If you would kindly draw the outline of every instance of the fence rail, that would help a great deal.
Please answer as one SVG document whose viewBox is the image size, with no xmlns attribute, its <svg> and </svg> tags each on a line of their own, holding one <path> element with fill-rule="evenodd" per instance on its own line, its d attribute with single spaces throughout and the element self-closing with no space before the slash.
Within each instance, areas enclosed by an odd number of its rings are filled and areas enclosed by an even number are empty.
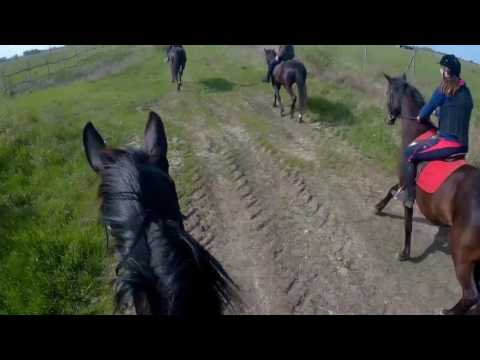
<svg viewBox="0 0 480 360">
<path fill-rule="evenodd" d="M 97 45 L 99 46 L 90 46 L 81 50 L 78 46 L 73 47 L 74 52 L 72 56 L 67 52 L 68 56 L 57 58 L 58 49 L 50 50 L 35 55 L 25 56 L 22 60 L 26 62 L 26 66 L 19 70 L 15 70 L 9 73 L 5 70 L 6 63 L 0 64 L 0 81 L 2 84 L 0 90 L 6 94 L 11 96 L 18 92 L 18 90 L 23 88 L 28 90 L 34 87 L 39 78 L 43 80 L 49 80 L 55 76 L 58 72 L 77 67 L 81 61 L 87 60 L 101 52 L 110 50 L 116 46 Z M 29 57 L 39 57 L 43 55 L 46 59 L 37 64 L 31 65 Z M 44 68 L 45 70 L 45 75 L 37 77 L 32 76 L 32 72 Z M 52 66 L 63 64 L 64 66 L 52 72 Z M 76 59 L 75 64 L 67 66 L 67 62 Z M 23 79 L 18 79 L 22 74 L 26 74 Z"/>
</svg>

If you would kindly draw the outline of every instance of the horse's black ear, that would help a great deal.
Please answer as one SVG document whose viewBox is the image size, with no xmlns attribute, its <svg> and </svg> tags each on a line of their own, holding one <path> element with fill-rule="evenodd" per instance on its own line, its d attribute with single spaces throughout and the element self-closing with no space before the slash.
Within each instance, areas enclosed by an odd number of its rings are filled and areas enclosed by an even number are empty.
<svg viewBox="0 0 480 360">
<path fill-rule="evenodd" d="M 84 128 L 83 133 L 83 142 L 86 155 L 89 163 L 91 167 L 95 172 L 99 172 L 104 166 L 101 156 L 101 151 L 105 149 L 106 145 L 102 137 L 97 131 L 91 122 L 88 122 Z"/>
<path fill-rule="evenodd" d="M 389 83 L 392 81 L 391 77 L 385 73 L 383 72 L 384 77 L 386 78 Z"/>
<path fill-rule="evenodd" d="M 145 130 L 144 135 L 144 146 L 146 151 L 151 155 L 160 155 L 167 156 L 168 147 L 165 129 L 162 121 L 159 115 L 151 110 L 149 117 Z"/>
</svg>

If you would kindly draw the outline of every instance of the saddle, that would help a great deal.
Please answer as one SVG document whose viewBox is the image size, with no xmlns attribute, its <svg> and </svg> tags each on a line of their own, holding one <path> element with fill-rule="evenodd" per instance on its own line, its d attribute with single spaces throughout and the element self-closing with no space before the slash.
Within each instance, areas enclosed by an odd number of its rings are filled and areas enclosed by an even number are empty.
<svg viewBox="0 0 480 360">
<path fill-rule="evenodd" d="M 430 194 L 434 194 L 448 178 L 452 174 L 467 163 L 465 159 L 466 154 L 455 154 L 443 160 L 425 161 L 418 164 L 417 168 L 416 185 L 423 191 Z M 424 140 L 436 134 L 436 130 L 429 130 L 415 139 L 415 141 L 419 141 Z M 441 141 L 438 145 L 439 148 L 448 146 L 448 141 L 444 141 L 444 145 Z"/>
</svg>

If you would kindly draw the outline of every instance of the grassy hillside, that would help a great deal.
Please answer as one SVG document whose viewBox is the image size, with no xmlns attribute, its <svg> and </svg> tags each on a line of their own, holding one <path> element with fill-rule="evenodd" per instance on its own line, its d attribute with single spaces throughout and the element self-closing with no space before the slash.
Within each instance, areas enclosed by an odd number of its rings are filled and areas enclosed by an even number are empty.
<svg viewBox="0 0 480 360">
<path fill-rule="evenodd" d="M 93 121 L 112 146 L 139 141 L 145 124 L 148 104 L 174 107 L 176 116 L 186 122 L 193 121 L 199 113 L 208 118 L 216 101 L 235 103 L 239 97 L 271 96 L 270 86 L 259 82 L 266 71 L 264 61 L 257 49 L 249 46 L 187 46 L 188 58 L 184 91 L 178 95 L 170 81 L 168 65 L 163 62 L 165 52 L 152 46 L 120 47 L 118 53 L 130 53 L 128 62 L 121 56 L 112 58 L 108 66 L 98 65 L 80 80 L 14 97 L 0 96 L 0 231 L 3 235 L 0 252 L 0 313 L 7 314 L 87 314 L 108 313 L 112 310 L 110 288 L 107 280 L 112 258 L 105 255 L 104 229 L 99 225 L 95 197 L 98 180 L 86 164 L 81 141 L 81 131 L 86 121 Z M 396 131 L 384 124 L 385 108 L 383 71 L 399 75 L 408 65 L 410 52 L 392 47 L 369 46 L 367 67 L 363 69 L 363 46 L 302 46 L 297 49 L 297 56 L 305 62 L 309 70 L 308 89 L 310 98 L 308 118 L 331 129 L 342 139 L 355 145 L 364 155 L 378 160 L 379 165 L 390 171 L 394 170 L 397 148 Z M 165 118 L 172 153 L 182 159 L 173 170 L 183 207 L 190 201 L 191 171 L 195 161 L 188 148 L 188 139 L 193 136 L 180 125 L 174 125 Z M 439 80 L 435 54 L 422 51 L 417 60 L 417 74 L 414 82 L 428 97 Z M 476 101 L 474 120 L 478 123 L 480 84 L 477 65 L 464 64 L 464 77 L 469 84 Z M 269 130 L 255 114 L 246 114 L 244 121 L 252 130 L 266 136 Z M 221 126 L 222 118 L 210 117 L 211 126 Z"/>
<path fill-rule="evenodd" d="M 120 46 L 104 45 L 100 46 L 66 46 L 61 48 L 55 49 L 50 52 L 43 52 L 28 56 L 21 57 L 14 61 L 10 61 L 0 64 L 0 88 L 2 91 L 5 87 L 15 94 L 19 94 L 29 91 L 33 91 L 43 88 L 67 83 L 77 79 L 85 78 L 88 76 L 95 76 L 95 70 L 100 68 L 104 69 L 130 58 L 134 47 L 130 46 Z M 30 71 L 23 71 L 30 69 Z"/>
</svg>

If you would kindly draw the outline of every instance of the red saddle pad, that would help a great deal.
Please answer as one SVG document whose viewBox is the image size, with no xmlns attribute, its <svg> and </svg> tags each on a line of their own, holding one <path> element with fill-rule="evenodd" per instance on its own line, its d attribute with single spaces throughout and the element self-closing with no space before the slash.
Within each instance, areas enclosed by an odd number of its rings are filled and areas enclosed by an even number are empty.
<svg viewBox="0 0 480 360">
<path fill-rule="evenodd" d="M 462 159 L 458 160 L 452 161 L 441 161 L 441 160 L 429 162 L 421 171 L 418 177 L 416 182 L 418 187 L 424 191 L 431 194 L 435 193 L 450 175 L 461 167 L 466 165 L 466 161 Z"/>
</svg>

